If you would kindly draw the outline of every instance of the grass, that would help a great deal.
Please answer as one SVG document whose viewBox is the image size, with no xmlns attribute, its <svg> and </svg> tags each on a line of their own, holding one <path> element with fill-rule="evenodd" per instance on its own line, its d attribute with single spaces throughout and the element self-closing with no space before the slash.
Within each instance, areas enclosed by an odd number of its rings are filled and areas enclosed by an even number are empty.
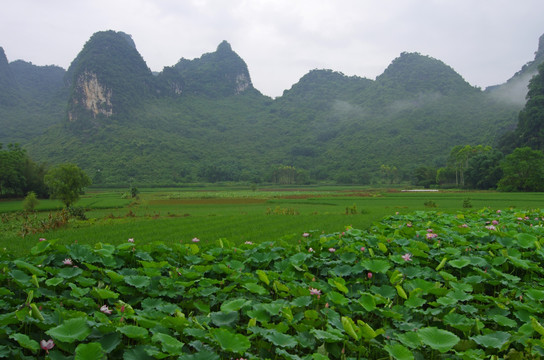
<svg viewBox="0 0 544 360">
<path fill-rule="evenodd" d="M 314 187 L 290 189 L 265 189 L 256 191 L 228 188 L 208 189 L 142 189 L 138 200 L 124 199 L 122 190 L 94 190 L 85 194 L 76 205 L 89 209 L 86 213 L 88 220 L 83 221 L 71 219 L 67 227 L 45 232 L 38 232 L 22 238 L 20 234 L 22 218 L 16 214 L 22 210 L 22 201 L 0 201 L 1 224 L 0 247 L 5 252 L 16 255 L 26 254 L 39 238 L 57 239 L 64 244 L 76 242 L 88 244 L 103 242 L 118 244 L 134 237 L 140 241 L 162 241 L 168 244 L 190 241 L 194 237 L 200 238 L 203 243 L 214 242 L 222 237 L 237 244 L 247 241 L 260 242 L 281 239 L 298 239 L 303 232 L 311 231 L 329 233 L 339 231 L 348 225 L 364 230 L 383 217 L 396 213 L 411 213 L 418 210 L 434 210 L 442 212 L 454 212 L 462 210 L 467 201 L 475 208 L 539 208 L 544 198 L 544 193 L 467 192 L 463 191 L 428 193 L 408 193 L 395 190 L 381 190 L 362 188 Z M 46 219 L 50 213 L 62 209 L 62 204 L 55 200 L 40 200 L 37 219 Z M 424 204 L 436 204 L 432 208 Z"/>
</svg>

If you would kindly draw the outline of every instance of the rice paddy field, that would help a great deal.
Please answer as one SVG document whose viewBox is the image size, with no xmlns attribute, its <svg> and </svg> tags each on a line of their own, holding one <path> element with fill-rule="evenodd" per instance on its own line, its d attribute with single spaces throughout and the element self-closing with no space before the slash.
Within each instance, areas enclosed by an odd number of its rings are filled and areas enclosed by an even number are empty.
<svg viewBox="0 0 544 360">
<path fill-rule="evenodd" d="M 289 189 L 179 189 L 143 190 L 137 199 L 129 199 L 119 190 L 90 190 L 78 203 L 86 212 L 73 210 L 70 216 L 57 201 L 43 200 L 34 214 L 23 214 L 21 201 L 0 201 L 1 228 L 0 287 L 0 358 L 17 359 L 176 359 L 180 360 L 259 359 L 291 359 L 314 360 L 337 359 L 541 359 L 544 355 L 544 269 L 544 213 L 540 210 L 544 194 L 479 192 L 404 192 L 400 190 L 324 187 Z"/>
<path fill-rule="evenodd" d="M 93 189 L 88 191 L 75 205 L 85 209 L 86 220 L 71 219 L 57 228 L 51 225 L 63 205 L 57 200 L 41 200 L 34 214 L 22 215 L 22 201 L 0 201 L 0 248 L 4 254 L 22 255 L 27 253 L 39 238 L 56 239 L 65 244 L 76 242 L 91 244 L 99 242 L 119 244 L 132 237 L 141 242 L 160 241 L 170 244 L 187 242 L 197 236 L 203 243 L 216 242 L 220 239 L 227 239 L 235 244 L 251 241 L 256 243 L 278 239 L 298 238 L 304 232 L 333 233 L 349 225 L 364 230 L 383 217 L 397 213 L 405 214 L 420 210 L 428 210 L 453 213 L 471 208 L 513 208 L 528 209 L 541 208 L 544 201 L 544 193 L 512 193 L 449 191 L 427 192 L 407 192 L 396 189 L 373 189 L 353 187 L 307 187 L 303 188 L 264 188 L 255 190 L 230 188 L 142 189 L 137 199 L 125 198 L 123 190 Z"/>
</svg>

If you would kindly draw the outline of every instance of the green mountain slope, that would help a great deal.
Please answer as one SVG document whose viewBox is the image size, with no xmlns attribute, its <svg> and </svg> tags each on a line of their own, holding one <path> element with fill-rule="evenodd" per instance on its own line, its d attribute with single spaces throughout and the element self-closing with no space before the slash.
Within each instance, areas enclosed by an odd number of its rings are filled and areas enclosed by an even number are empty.
<svg viewBox="0 0 544 360">
<path fill-rule="evenodd" d="M 399 176 L 409 177 L 411 171 L 419 165 L 443 165 L 452 146 L 460 144 L 493 144 L 500 135 L 517 123 L 517 115 L 523 105 L 503 101 L 490 91 L 483 91 L 470 85 L 450 67 L 436 59 L 416 53 L 403 53 L 375 80 L 346 75 L 330 70 L 312 70 L 275 100 L 262 95 L 253 85 L 245 62 L 223 41 L 215 51 L 192 60 L 183 59 L 154 76 L 146 65 L 129 35 L 111 30 L 94 34 L 66 72 L 50 69 L 49 88 L 37 85 L 31 92 L 32 76 L 20 73 L 28 64 L 8 64 L 13 78 L 9 86 L 0 81 L 0 94 L 23 94 L 39 103 L 49 123 L 40 128 L 40 134 L 19 131 L 24 119 L 31 119 L 35 112 L 26 112 L 24 107 L 0 105 L 0 113 L 22 136 L 10 138 L 24 143 L 33 159 L 50 163 L 75 162 L 85 169 L 97 184 L 125 184 L 130 181 L 142 184 L 174 184 L 197 181 L 267 181 L 278 166 L 289 165 L 305 172 L 313 180 L 366 183 L 379 180 L 381 165 L 396 166 L 400 171 Z M 6 69 L 7 60 L 3 62 L 0 55 L 0 76 Z"/>
</svg>

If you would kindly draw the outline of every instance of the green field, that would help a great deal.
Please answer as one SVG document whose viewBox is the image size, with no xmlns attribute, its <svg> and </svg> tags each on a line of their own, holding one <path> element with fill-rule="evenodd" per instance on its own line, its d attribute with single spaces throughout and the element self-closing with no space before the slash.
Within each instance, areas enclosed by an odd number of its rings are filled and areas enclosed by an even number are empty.
<svg viewBox="0 0 544 360">
<path fill-rule="evenodd" d="M 44 221 L 62 208 L 62 204 L 54 200 L 41 200 L 36 213 L 25 220 L 22 215 L 22 201 L 0 201 L 0 212 L 2 216 L 0 246 L 5 252 L 18 255 L 27 253 L 39 238 L 57 239 L 66 244 L 74 242 L 93 244 L 99 242 L 118 244 L 132 238 L 142 241 L 162 241 L 166 243 L 187 242 L 197 236 L 203 243 L 214 242 L 223 237 L 236 244 L 247 241 L 260 242 L 278 239 L 298 238 L 304 232 L 332 233 L 341 230 L 348 225 L 364 230 L 385 216 L 398 212 L 404 214 L 420 210 L 435 210 L 441 212 L 462 211 L 467 199 L 473 208 L 516 208 L 531 209 L 543 207 L 544 193 L 513 193 L 448 191 L 432 192 L 403 192 L 399 190 L 383 190 L 353 187 L 308 187 L 292 189 L 260 189 L 253 191 L 246 189 L 223 188 L 169 189 L 142 189 L 138 199 L 125 199 L 121 190 L 89 190 L 76 205 L 86 208 L 87 221 L 71 219 L 66 226 L 59 229 L 30 233 L 23 238 L 21 231 L 24 222 L 39 231 L 38 222 Z"/>
</svg>

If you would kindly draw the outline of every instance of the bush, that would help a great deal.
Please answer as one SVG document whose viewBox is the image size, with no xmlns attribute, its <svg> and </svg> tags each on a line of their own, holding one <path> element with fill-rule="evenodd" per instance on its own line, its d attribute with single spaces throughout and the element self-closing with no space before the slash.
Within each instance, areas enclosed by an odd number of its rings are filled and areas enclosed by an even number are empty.
<svg viewBox="0 0 544 360">
<path fill-rule="evenodd" d="M 38 204 L 39 204 L 39 201 L 35 192 L 32 191 L 28 193 L 28 194 L 23 201 L 23 208 L 25 212 L 33 212 Z"/>
<path fill-rule="evenodd" d="M 85 213 L 85 209 L 82 207 L 77 207 L 71 206 L 67 208 L 70 215 L 71 216 L 76 218 L 79 220 L 87 220 Z"/>
</svg>

